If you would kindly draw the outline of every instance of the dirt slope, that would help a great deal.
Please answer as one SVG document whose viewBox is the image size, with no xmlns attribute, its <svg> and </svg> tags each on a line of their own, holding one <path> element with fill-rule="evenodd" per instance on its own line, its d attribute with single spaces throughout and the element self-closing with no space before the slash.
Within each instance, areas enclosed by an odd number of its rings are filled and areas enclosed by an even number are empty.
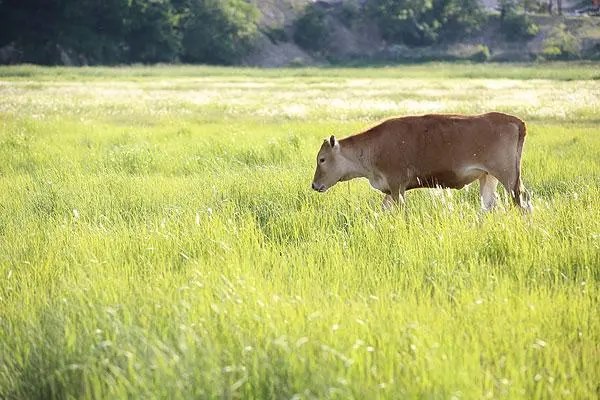
<svg viewBox="0 0 600 400">
<path fill-rule="evenodd" d="M 329 32 L 329 39 L 323 46 L 322 50 L 316 53 L 304 50 L 293 41 L 295 21 L 301 16 L 306 6 L 316 1 L 310 0 L 251 0 L 260 11 L 259 36 L 255 50 L 244 60 L 245 64 L 258 66 L 273 67 L 292 65 L 320 65 L 332 63 L 377 62 L 399 62 L 427 60 L 461 59 L 499 61 L 529 61 L 539 59 L 548 43 L 548 38 L 553 35 L 559 25 L 564 24 L 566 34 L 575 36 L 582 58 L 600 59 L 600 17 L 574 17 L 567 12 L 562 16 L 536 15 L 530 17 L 539 25 L 539 33 L 528 41 L 508 42 L 501 31 L 498 19 L 491 19 L 482 31 L 475 35 L 463 38 L 460 42 L 433 46 L 416 48 L 394 43 L 388 43 L 383 40 L 375 24 L 365 21 L 349 25 L 339 18 L 339 9 L 343 6 L 340 0 L 320 0 L 316 2 L 327 10 L 326 22 Z M 497 5 L 497 0 L 481 0 L 492 13 Z M 577 6 L 578 1 L 563 1 L 564 10 Z"/>
</svg>

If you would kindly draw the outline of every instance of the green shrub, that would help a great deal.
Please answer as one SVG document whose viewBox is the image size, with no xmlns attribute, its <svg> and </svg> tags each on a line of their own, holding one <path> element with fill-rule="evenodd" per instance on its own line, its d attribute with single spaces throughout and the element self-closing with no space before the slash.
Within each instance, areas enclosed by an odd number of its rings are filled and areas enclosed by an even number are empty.
<svg viewBox="0 0 600 400">
<path fill-rule="evenodd" d="M 68 0 L 45 2 L 43 13 L 37 0 L 0 1 L 0 48 L 9 45 L 19 50 L 21 62 L 48 64 L 95 64 L 172 62 L 181 59 L 190 62 L 229 64 L 239 60 L 250 47 L 255 33 L 258 14 L 256 7 L 244 0 Z"/>
<path fill-rule="evenodd" d="M 489 49 L 486 45 L 482 44 L 480 44 L 477 48 L 475 52 L 471 57 L 472 62 L 473 61 L 480 62 L 485 62 L 489 60 L 490 58 L 490 53 Z"/>
<path fill-rule="evenodd" d="M 342 3 L 342 8 L 340 14 L 341 20 L 347 25 L 351 25 L 355 21 L 360 18 L 362 12 L 362 8 L 358 1 L 359 0 L 347 0 Z"/>
<path fill-rule="evenodd" d="M 265 34 L 271 41 L 275 43 L 286 42 L 289 40 L 288 36 L 286 32 L 283 28 L 273 28 L 265 30 Z"/>
<path fill-rule="evenodd" d="M 246 54 L 251 49 L 253 40 L 257 32 L 256 22 L 258 17 L 258 12 L 255 6 L 243 0 L 195 0 L 190 2 L 190 9 L 183 22 L 183 60 L 189 62 L 195 62 L 223 64 L 233 64 Z"/>
<path fill-rule="evenodd" d="M 365 5 L 365 13 L 377 23 L 385 39 L 393 42 L 419 46 L 428 45 L 446 40 L 456 40 L 474 32 L 485 22 L 486 16 L 478 0 L 434 0 L 428 1 L 406 0 L 372 0 Z"/>
<path fill-rule="evenodd" d="M 567 31 L 565 24 L 560 24 L 553 29 L 543 43 L 543 47 L 541 55 L 544 59 L 551 60 L 563 60 L 580 58 L 581 54 L 581 46 L 578 39 L 571 33 Z"/>
<path fill-rule="evenodd" d="M 176 12 L 170 2 L 165 0 L 151 2 L 136 0 L 132 0 L 129 4 L 129 9 L 125 39 L 127 49 L 126 54 L 127 59 L 144 63 L 171 62 L 177 60 L 180 50 L 181 38 L 177 28 Z"/>
<path fill-rule="evenodd" d="M 302 16 L 296 21 L 294 29 L 294 41 L 301 47 L 308 50 L 318 51 L 323 49 L 329 37 L 329 31 L 326 25 L 326 13 L 321 7 L 314 5 L 309 5 Z"/>
<path fill-rule="evenodd" d="M 428 11 L 431 11 L 433 4 L 429 1 L 425 2 L 413 0 L 374 0 L 366 4 L 366 14 L 376 22 L 384 38 L 389 41 L 396 43 L 402 43 L 410 45 L 424 45 L 431 44 L 437 40 L 437 29 L 440 24 L 436 21 L 426 21 L 425 17 Z"/>
<path fill-rule="evenodd" d="M 585 53 L 585 57 L 591 60 L 600 60 L 600 43 L 596 43 L 593 47 L 589 48 Z"/>
<path fill-rule="evenodd" d="M 439 37 L 445 40 L 461 40 L 467 35 L 472 34 L 477 31 L 485 24 L 488 19 L 488 15 L 482 7 L 479 0 L 437 0 L 433 2 L 433 7 L 430 18 L 437 20 L 439 24 Z"/>
<path fill-rule="evenodd" d="M 514 10 L 510 8 L 505 14 L 501 22 L 501 29 L 506 38 L 511 41 L 515 41 L 525 39 L 530 39 L 538 33 L 539 27 L 534 23 L 533 23 L 528 15 L 518 13 Z"/>
</svg>

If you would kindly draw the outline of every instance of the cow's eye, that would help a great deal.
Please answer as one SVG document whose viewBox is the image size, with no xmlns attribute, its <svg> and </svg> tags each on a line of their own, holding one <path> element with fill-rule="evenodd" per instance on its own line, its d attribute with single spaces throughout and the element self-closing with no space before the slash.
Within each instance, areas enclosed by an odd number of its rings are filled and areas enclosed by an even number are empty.
<svg viewBox="0 0 600 400">
<path fill-rule="evenodd" d="M 320 163 L 324 163 L 325 162 L 325 158 L 320 158 L 319 161 Z"/>
</svg>

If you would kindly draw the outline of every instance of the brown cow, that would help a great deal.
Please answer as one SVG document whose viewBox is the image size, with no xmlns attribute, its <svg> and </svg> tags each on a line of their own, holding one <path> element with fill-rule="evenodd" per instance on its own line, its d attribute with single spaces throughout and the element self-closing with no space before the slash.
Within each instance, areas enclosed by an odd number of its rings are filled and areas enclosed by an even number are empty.
<svg viewBox="0 0 600 400">
<path fill-rule="evenodd" d="M 323 192 L 338 182 L 360 177 L 366 177 L 372 186 L 385 194 L 384 209 L 403 201 L 405 191 L 415 188 L 431 188 L 438 187 L 459 189 L 479 178 L 482 209 L 489 210 L 496 205 L 496 188 L 499 181 L 510 194 L 515 204 L 527 211 L 532 211 L 529 196 L 521 183 L 520 170 L 521 155 L 526 131 L 525 123 L 517 117 L 496 112 L 476 116 L 442 115 L 411 116 L 389 119 L 361 133 L 338 141 L 333 135 L 321 145 L 317 158 L 317 165 L 312 187 L 316 191 Z"/>
</svg>

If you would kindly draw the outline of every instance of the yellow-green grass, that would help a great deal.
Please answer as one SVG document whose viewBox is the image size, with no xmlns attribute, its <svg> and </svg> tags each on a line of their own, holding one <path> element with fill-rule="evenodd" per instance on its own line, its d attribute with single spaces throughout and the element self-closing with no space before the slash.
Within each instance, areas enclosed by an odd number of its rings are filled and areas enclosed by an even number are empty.
<svg viewBox="0 0 600 400">
<path fill-rule="evenodd" d="M 68 68 L 0 67 L 0 398 L 468 398 L 595 398 L 600 380 L 600 325 L 598 290 L 600 263 L 600 86 L 597 64 L 508 65 L 428 64 L 399 68 L 258 70 L 199 67 Z M 410 191 L 405 209 L 383 213 L 380 194 L 360 180 L 338 185 L 324 195 L 310 191 L 316 152 L 325 136 L 353 134 L 387 116 L 433 112 L 479 113 L 494 110 L 514 113 L 529 122 L 523 161 L 524 184 L 532 191 L 535 213 L 525 217 L 503 197 L 500 209 L 488 214 L 480 213 L 477 184 L 460 191 Z"/>
</svg>

